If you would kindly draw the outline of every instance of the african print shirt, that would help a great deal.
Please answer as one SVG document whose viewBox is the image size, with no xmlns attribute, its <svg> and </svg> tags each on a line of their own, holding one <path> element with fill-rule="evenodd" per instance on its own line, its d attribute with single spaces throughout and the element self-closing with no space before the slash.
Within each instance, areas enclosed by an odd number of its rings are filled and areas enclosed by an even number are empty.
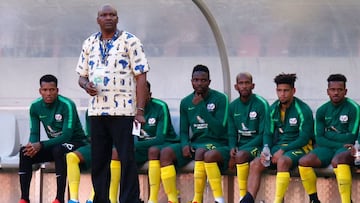
<svg viewBox="0 0 360 203">
<path fill-rule="evenodd" d="M 98 90 L 98 95 L 92 97 L 89 102 L 89 106 L 88 110 L 89 116 L 103 115 L 134 116 L 136 112 L 136 83 L 135 76 L 142 74 L 148 71 L 149 69 L 148 63 L 143 50 L 143 46 L 138 38 L 130 33 L 125 31 L 117 31 L 113 38 L 108 41 L 101 40 L 101 33 L 99 32 L 94 34 L 84 41 L 81 54 L 75 71 L 81 76 L 86 77 L 95 84 Z"/>
</svg>

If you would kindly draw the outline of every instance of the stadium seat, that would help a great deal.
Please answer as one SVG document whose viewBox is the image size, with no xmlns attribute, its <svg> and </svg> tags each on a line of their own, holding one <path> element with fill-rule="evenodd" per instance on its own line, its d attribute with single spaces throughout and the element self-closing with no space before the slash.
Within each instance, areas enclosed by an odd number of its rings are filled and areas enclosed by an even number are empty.
<svg viewBox="0 0 360 203">
<path fill-rule="evenodd" d="M 15 116 L 15 115 L 8 113 L 0 113 L 0 123 L 1 127 L 0 136 L 0 167 L 1 169 L 6 168 L 18 168 L 18 163 L 19 161 L 18 154 L 20 147 L 19 135 L 17 123 Z"/>
</svg>

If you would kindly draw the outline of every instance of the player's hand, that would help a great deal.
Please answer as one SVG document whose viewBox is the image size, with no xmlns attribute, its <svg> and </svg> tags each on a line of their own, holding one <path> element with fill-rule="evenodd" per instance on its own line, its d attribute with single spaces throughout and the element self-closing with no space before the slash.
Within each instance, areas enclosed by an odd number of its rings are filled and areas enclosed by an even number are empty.
<svg viewBox="0 0 360 203">
<path fill-rule="evenodd" d="M 235 172 L 236 167 L 235 158 L 236 157 L 230 157 L 228 165 L 229 170 L 233 172 Z"/>
<path fill-rule="evenodd" d="M 237 151 L 237 149 L 236 148 L 232 148 L 230 151 L 230 157 L 235 158 Z"/>
<path fill-rule="evenodd" d="M 192 152 L 191 154 L 192 151 L 190 150 L 192 150 L 190 145 L 185 145 L 187 146 L 183 147 L 182 152 L 184 157 L 185 157 L 191 158 L 192 156 Z"/>
<path fill-rule="evenodd" d="M 28 156 L 32 158 L 33 157 L 38 153 L 38 150 L 39 152 L 41 148 L 41 144 L 39 142 L 37 143 L 29 143 L 24 147 L 23 152 L 25 156 Z"/>
<path fill-rule="evenodd" d="M 345 144 L 344 147 L 351 151 L 351 155 L 354 156 L 355 156 L 356 151 L 353 144 Z"/>
</svg>

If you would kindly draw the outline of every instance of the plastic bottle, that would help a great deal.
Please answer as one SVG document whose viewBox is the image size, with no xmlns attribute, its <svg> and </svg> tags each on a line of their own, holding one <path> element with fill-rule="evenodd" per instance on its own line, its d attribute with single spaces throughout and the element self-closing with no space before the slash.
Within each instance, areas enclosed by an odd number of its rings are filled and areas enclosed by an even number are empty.
<svg viewBox="0 0 360 203">
<path fill-rule="evenodd" d="M 356 140 L 354 145 L 355 153 L 354 165 L 359 166 L 360 166 L 360 145 L 358 141 L 359 140 Z"/>
<path fill-rule="evenodd" d="M 263 153 L 265 157 L 265 161 L 264 161 L 263 165 L 266 167 L 270 166 L 271 160 L 271 154 L 270 149 L 268 145 L 269 144 L 265 144 L 263 149 L 262 152 Z"/>
</svg>

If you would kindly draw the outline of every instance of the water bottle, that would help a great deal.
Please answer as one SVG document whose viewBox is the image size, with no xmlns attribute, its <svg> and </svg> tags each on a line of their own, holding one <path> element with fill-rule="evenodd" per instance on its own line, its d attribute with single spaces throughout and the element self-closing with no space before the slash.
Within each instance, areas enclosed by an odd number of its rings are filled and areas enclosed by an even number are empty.
<svg viewBox="0 0 360 203">
<path fill-rule="evenodd" d="M 355 155 L 354 164 L 356 166 L 360 166 L 360 146 L 358 140 L 356 140 L 354 146 L 355 152 L 354 157 Z"/>
<path fill-rule="evenodd" d="M 271 154 L 270 149 L 268 145 L 269 144 L 265 144 L 263 149 L 262 152 L 265 157 L 265 161 L 264 161 L 263 165 L 266 167 L 270 166 L 271 160 Z"/>
</svg>

